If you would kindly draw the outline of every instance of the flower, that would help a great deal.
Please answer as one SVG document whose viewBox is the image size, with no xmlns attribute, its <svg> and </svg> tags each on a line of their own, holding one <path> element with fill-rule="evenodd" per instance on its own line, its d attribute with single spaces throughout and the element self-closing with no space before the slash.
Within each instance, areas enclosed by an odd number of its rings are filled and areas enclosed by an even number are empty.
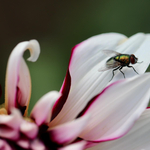
<svg viewBox="0 0 150 150">
<path fill-rule="evenodd" d="M 149 50 L 150 36 L 142 33 L 137 34 L 129 38 L 121 34 L 115 33 L 108 33 L 95 36 L 88 39 L 75 46 L 72 51 L 68 69 L 62 86 L 60 92 L 52 91 L 41 97 L 34 107 L 29 117 L 28 118 L 27 111 L 30 99 L 31 89 L 30 76 L 28 68 L 22 56 L 24 51 L 30 49 L 31 57 L 27 60 L 32 61 L 36 61 L 40 52 L 40 48 L 38 42 L 35 40 L 20 43 L 15 47 L 10 56 L 7 67 L 5 97 L 5 108 L 0 109 L 0 148 L 7 149 L 40 149 L 77 150 L 89 148 L 96 145 L 101 148 L 106 146 L 108 149 L 120 144 L 117 144 L 125 138 L 132 139 L 132 136 L 137 136 L 138 131 L 134 134 L 138 127 L 144 128 L 147 132 L 139 131 L 146 137 L 150 131 L 150 129 L 146 123 L 150 121 L 149 110 L 145 110 L 149 101 L 150 73 L 144 73 L 149 65 Z M 111 70 L 103 72 L 98 72 L 98 69 L 105 63 L 108 58 L 100 51 L 104 49 L 116 50 L 121 53 L 132 53 L 144 62 L 140 64 L 136 64 L 135 68 L 140 75 L 137 75 L 134 71 L 129 68 L 122 69 L 128 79 L 124 79 L 118 72 L 110 83 L 109 81 L 112 75 Z M 145 137 L 142 142 L 147 142 Z"/>
</svg>

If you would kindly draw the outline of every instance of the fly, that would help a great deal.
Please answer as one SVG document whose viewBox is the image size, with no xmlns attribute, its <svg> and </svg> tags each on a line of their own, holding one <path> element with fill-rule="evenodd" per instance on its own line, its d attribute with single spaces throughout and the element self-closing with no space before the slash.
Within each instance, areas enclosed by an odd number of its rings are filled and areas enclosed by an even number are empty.
<svg viewBox="0 0 150 150">
<path fill-rule="evenodd" d="M 122 54 L 115 51 L 109 50 L 102 50 L 102 52 L 109 56 L 110 56 L 112 57 L 108 59 L 105 64 L 105 67 L 99 69 L 98 71 L 105 71 L 111 69 L 113 69 L 112 72 L 113 75 L 110 81 L 113 79 L 114 75 L 114 71 L 118 70 L 119 68 L 119 70 L 123 75 L 125 79 L 125 74 L 123 73 L 121 69 L 124 67 L 128 67 L 133 69 L 135 73 L 136 71 L 137 75 L 138 73 L 133 66 L 130 66 L 130 62 L 132 64 L 141 63 L 143 62 L 138 62 L 138 58 L 136 58 L 134 54 L 128 55 L 130 54 Z"/>
</svg>

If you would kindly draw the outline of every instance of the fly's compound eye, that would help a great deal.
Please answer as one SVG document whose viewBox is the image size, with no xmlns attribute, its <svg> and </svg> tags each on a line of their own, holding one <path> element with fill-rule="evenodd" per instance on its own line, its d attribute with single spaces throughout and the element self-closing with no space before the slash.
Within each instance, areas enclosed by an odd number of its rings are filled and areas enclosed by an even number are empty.
<svg viewBox="0 0 150 150">
<path fill-rule="evenodd" d="M 130 62 L 133 64 L 137 63 L 138 58 L 137 58 L 132 54 L 130 57 Z"/>
</svg>

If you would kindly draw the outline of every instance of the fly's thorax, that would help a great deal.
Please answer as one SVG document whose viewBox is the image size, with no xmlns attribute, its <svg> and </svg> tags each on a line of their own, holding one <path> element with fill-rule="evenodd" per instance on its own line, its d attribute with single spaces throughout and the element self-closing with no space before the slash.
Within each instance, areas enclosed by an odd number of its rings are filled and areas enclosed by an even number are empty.
<svg viewBox="0 0 150 150">
<path fill-rule="evenodd" d="M 118 55 L 114 57 L 116 61 L 118 61 L 125 65 L 128 65 L 130 62 L 130 55 L 126 54 L 120 54 L 122 55 Z"/>
</svg>

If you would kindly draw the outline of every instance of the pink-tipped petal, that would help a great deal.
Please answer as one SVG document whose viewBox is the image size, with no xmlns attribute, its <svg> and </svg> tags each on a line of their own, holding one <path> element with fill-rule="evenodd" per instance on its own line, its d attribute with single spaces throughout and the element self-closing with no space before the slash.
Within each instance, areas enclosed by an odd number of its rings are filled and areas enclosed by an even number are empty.
<svg viewBox="0 0 150 150">
<path fill-rule="evenodd" d="M 17 140 L 16 144 L 17 142 L 17 146 L 18 144 L 21 148 L 28 149 L 30 148 L 30 143 L 29 139 L 19 138 L 21 139 Z"/>
<path fill-rule="evenodd" d="M 66 96 L 67 100 L 60 112 L 57 116 L 52 122 L 51 125 L 53 126 L 66 122 L 75 118 L 78 114 L 86 105 L 91 98 L 96 95 L 106 86 L 110 79 L 110 74 L 97 72 L 101 61 L 108 57 L 104 55 L 101 51 L 101 50 L 108 49 L 114 50 L 115 49 L 125 40 L 127 39 L 124 35 L 115 33 L 109 33 L 107 34 L 103 34 L 92 37 L 84 41 L 77 45 L 73 48 L 69 64 L 69 71 L 71 78 L 71 86 L 69 89 L 70 94 Z M 63 85 L 60 91 L 66 91 L 63 89 L 67 87 Z M 59 103 L 56 104 L 59 105 Z"/>
<path fill-rule="evenodd" d="M 12 109 L 11 112 L 12 112 L 11 115 L 0 115 L 0 125 L 7 126 L 13 129 L 18 130 L 20 126 L 21 122 L 22 124 L 23 119 L 20 113 L 17 109 Z"/>
<path fill-rule="evenodd" d="M 85 141 L 79 141 L 81 142 L 77 142 L 64 147 L 57 149 L 60 150 L 84 150 L 86 143 Z"/>
<path fill-rule="evenodd" d="M 81 132 L 82 132 L 83 128 L 85 128 L 86 125 L 89 119 L 89 115 L 84 115 L 86 116 L 82 117 L 70 122 L 57 126 L 49 130 L 49 133 L 51 141 L 53 141 L 53 142 L 58 144 L 59 145 L 64 145 L 68 143 L 70 143 L 75 139 L 76 139 Z"/>
<path fill-rule="evenodd" d="M 45 146 L 40 140 L 36 139 L 35 140 L 31 142 L 31 146 L 30 146 L 32 150 L 46 150 L 46 147 Z"/>
<path fill-rule="evenodd" d="M 149 150 L 150 146 L 150 110 L 148 109 L 146 110 L 145 110 L 141 116 L 137 121 L 131 130 L 124 136 L 123 137 L 116 140 L 105 142 L 103 142 L 92 148 L 87 149 L 90 150 L 123 150 Z"/>
<path fill-rule="evenodd" d="M 20 136 L 19 131 L 6 126 L 1 126 L 0 129 L 0 137 L 1 137 L 12 140 L 17 140 L 19 137 Z"/>
<path fill-rule="evenodd" d="M 83 115 L 90 113 L 91 117 L 87 125 L 84 129 L 80 137 L 86 140 L 98 142 L 111 140 L 119 138 L 127 133 L 131 128 L 135 122 L 146 108 L 148 104 L 150 95 L 150 90 L 149 92 L 150 84 L 150 75 L 148 72 L 147 74 L 139 75 L 138 77 L 134 77 L 130 79 L 122 80 L 115 82 L 107 87 L 95 98 L 89 104 L 82 114 Z"/>
<path fill-rule="evenodd" d="M 0 139 L 0 149 L 4 148 L 6 142 L 4 140 Z"/>
<path fill-rule="evenodd" d="M 38 133 L 38 126 L 34 123 L 32 123 L 25 121 L 21 124 L 20 129 L 20 131 L 24 134 L 29 138 L 34 139 Z"/>
<path fill-rule="evenodd" d="M 12 150 L 12 149 L 5 140 L 0 139 L 0 150 Z"/>
<path fill-rule="evenodd" d="M 18 139 L 20 135 L 19 130 L 20 126 L 23 121 L 23 119 L 20 113 L 17 109 L 14 108 L 10 111 L 13 112 L 9 115 L 0 115 L 0 137 L 6 138 L 12 140 L 16 140 Z"/>
<path fill-rule="evenodd" d="M 7 66 L 6 77 L 5 100 L 5 106 L 9 113 L 10 113 L 10 109 L 13 107 L 15 107 L 19 108 L 22 112 L 23 114 L 26 113 L 27 113 L 27 109 L 30 97 L 31 91 L 31 87 L 30 74 L 27 66 L 23 58 L 23 54 L 25 50 L 29 49 L 30 51 L 31 57 L 27 60 L 32 61 L 36 61 L 37 57 L 38 58 L 40 51 L 39 43 L 35 40 L 33 40 L 26 42 L 22 42 L 17 45 L 13 50 L 9 58 Z"/>
<path fill-rule="evenodd" d="M 61 95 L 60 93 L 56 91 L 51 91 L 53 92 L 50 92 L 43 96 L 37 103 L 34 107 L 31 113 L 31 118 L 33 118 L 38 126 L 40 126 L 42 124 L 48 124 L 50 122 L 52 109 L 54 104 L 56 101 Z"/>
</svg>

